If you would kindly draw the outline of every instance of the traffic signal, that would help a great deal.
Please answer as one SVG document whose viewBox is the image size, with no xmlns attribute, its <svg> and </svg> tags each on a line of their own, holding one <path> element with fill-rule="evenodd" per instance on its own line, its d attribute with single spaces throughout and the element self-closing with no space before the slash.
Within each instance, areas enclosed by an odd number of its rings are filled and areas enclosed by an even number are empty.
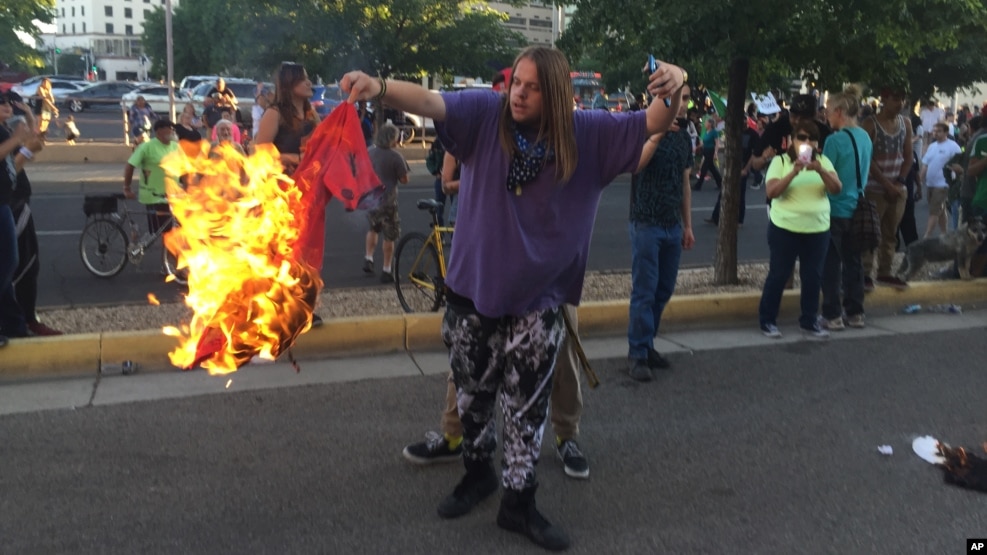
<svg viewBox="0 0 987 555">
<path fill-rule="evenodd" d="M 61 49 L 56 47 L 54 51 L 55 51 L 56 54 L 61 54 Z"/>
<path fill-rule="evenodd" d="M 93 64 L 91 69 L 93 73 L 97 73 L 98 72 L 98 68 L 97 65 Z"/>
</svg>

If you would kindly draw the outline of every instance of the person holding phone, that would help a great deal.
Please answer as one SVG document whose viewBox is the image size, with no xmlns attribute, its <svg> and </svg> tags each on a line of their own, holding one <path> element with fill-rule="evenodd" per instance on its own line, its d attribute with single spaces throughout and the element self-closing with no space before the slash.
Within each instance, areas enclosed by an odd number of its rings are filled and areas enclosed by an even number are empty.
<svg viewBox="0 0 987 555">
<path fill-rule="evenodd" d="M 843 188 L 831 160 L 816 152 L 820 135 L 819 128 L 813 120 L 803 119 L 794 125 L 788 151 L 772 160 L 767 173 L 766 194 L 772 201 L 767 235 L 770 254 L 769 270 L 763 288 L 759 308 L 759 322 L 762 333 L 769 338 L 781 338 L 777 323 L 783 291 L 798 258 L 800 268 L 801 290 L 801 313 L 798 324 L 804 335 L 816 339 L 826 339 L 830 335 L 818 322 L 819 301 L 823 267 L 829 244 L 830 228 L 830 204 L 827 194 L 838 194 Z"/>
</svg>

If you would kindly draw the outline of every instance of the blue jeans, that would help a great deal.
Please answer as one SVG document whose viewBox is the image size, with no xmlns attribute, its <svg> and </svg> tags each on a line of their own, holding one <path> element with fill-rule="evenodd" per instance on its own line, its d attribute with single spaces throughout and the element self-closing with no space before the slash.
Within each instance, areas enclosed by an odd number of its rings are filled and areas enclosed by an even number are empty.
<svg viewBox="0 0 987 555">
<path fill-rule="evenodd" d="M 26 327 L 25 320 L 16 299 L 15 292 L 12 280 L 18 265 L 18 249 L 15 224 L 10 206 L 3 203 L 0 207 L 0 335 L 6 335 L 16 337 L 26 336 Z"/>
<path fill-rule="evenodd" d="M 674 291 L 682 249 L 683 229 L 679 224 L 668 227 L 630 222 L 629 233 L 632 249 L 632 289 L 630 303 L 628 336 L 629 348 L 628 357 L 634 359 L 646 359 L 660 325 L 661 314 Z"/>
<path fill-rule="evenodd" d="M 739 191 L 740 196 L 739 205 L 739 214 L 738 223 L 743 224 L 745 219 L 746 209 L 746 190 L 747 192 L 746 178 L 742 178 L 740 182 Z M 721 210 L 722 188 L 717 198 L 711 217 L 712 222 L 718 225 Z"/>
<path fill-rule="evenodd" d="M 797 233 L 786 230 L 769 223 L 767 234 L 770 253 L 769 271 L 764 285 L 759 307 L 759 324 L 776 324 L 784 290 L 797 258 L 800 263 L 801 295 L 801 314 L 799 320 L 800 326 L 805 329 L 812 329 L 817 322 L 823 266 L 830 242 L 830 231 L 816 233 Z"/>
<path fill-rule="evenodd" d="M 960 199 L 957 198 L 949 202 L 948 230 L 953 231 L 957 229 L 959 224 L 960 203 Z"/>
<path fill-rule="evenodd" d="M 822 283 L 822 316 L 828 320 L 833 320 L 839 317 L 845 312 L 847 316 L 855 316 L 864 313 L 863 271 L 860 253 L 849 234 L 851 219 L 831 217 L 830 242 L 824 264 Z"/>
</svg>

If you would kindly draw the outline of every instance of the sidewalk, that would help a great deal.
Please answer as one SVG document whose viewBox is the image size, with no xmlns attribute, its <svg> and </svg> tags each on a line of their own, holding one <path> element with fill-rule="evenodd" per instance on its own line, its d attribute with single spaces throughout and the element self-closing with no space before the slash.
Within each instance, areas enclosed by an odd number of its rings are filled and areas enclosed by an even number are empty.
<svg viewBox="0 0 987 555">
<path fill-rule="evenodd" d="M 123 376 L 116 372 L 101 376 L 38 381 L 32 383 L 0 381 L 0 414 L 5 414 L 54 409 L 64 409 L 242 391 L 416 376 L 444 375 L 449 371 L 446 353 L 433 347 L 425 349 L 341 358 L 327 358 L 300 361 L 301 372 L 296 373 L 287 362 L 264 362 L 248 365 L 229 375 L 211 376 L 201 370 L 190 372 L 144 372 Z M 695 353 L 733 350 L 750 347 L 777 348 L 802 348 L 821 343 L 802 337 L 795 325 L 781 325 L 782 339 L 768 339 L 752 326 L 726 326 L 714 323 L 708 327 L 676 331 L 658 336 L 655 346 L 657 350 L 679 363 Z M 987 309 L 977 309 L 959 314 L 937 313 L 897 314 L 870 318 L 866 329 L 851 329 L 832 333 L 830 342 L 894 336 L 914 336 L 917 343 L 922 334 L 944 331 L 987 327 Z M 626 337 L 621 336 L 583 339 L 584 349 L 591 362 L 624 361 L 627 351 Z"/>
</svg>

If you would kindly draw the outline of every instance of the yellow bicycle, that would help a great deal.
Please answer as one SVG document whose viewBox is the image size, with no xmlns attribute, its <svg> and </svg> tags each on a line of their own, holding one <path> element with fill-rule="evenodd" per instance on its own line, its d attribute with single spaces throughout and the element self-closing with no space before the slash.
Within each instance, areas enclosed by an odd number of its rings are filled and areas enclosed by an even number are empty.
<svg viewBox="0 0 987 555">
<path fill-rule="evenodd" d="M 431 233 L 409 232 L 400 239 L 395 251 L 393 276 L 399 302 L 406 312 L 436 312 L 444 303 L 444 285 L 447 269 L 445 251 L 448 247 L 454 228 L 439 225 L 439 215 L 444 205 L 433 199 L 420 199 L 417 203 L 418 210 L 427 210 L 431 217 Z"/>
</svg>

